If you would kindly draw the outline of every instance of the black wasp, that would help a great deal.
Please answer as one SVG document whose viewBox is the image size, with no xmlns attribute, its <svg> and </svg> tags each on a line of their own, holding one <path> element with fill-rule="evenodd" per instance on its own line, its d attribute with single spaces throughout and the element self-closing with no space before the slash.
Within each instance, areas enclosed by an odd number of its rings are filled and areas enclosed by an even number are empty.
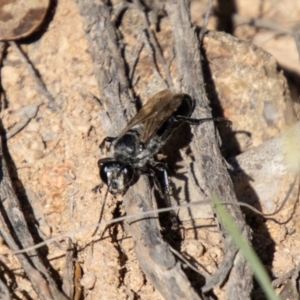
<svg viewBox="0 0 300 300">
<path fill-rule="evenodd" d="M 157 188 L 162 196 L 160 185 L 155 175 L 154 169 L 163 171 L 164 177 L 164 186 L 168 195 L 169 189 L 169 184 L 165 165 L 155 160 L 154 156 L 160 151 L 162 147 L 175 129 L 185 122 L 196 125 L 198 125 L 206 121 L 217 120 L 227 120 L 222 118 L 212 118 L 196 119 L 190 118 L 195 106 L 195 102 L 189 95 L 182 93 L 173 93 L 167 89 L 158 93 L 150 99 L 147 102 L 131 120 L 123 131 L 116 137 L 106 137 L 99 147 L 103 149 L 105 142 L 109 142 L 113 152 L 112 157 L 101 159 L 97 162 L 100 170 L 100 176 L 102 180 L 108 187 L 110 193 L 115 194 L 124 194 L 130 186 L 136 182 L 141 174 L 145 174 L 152 177 Z"/>
</svg>

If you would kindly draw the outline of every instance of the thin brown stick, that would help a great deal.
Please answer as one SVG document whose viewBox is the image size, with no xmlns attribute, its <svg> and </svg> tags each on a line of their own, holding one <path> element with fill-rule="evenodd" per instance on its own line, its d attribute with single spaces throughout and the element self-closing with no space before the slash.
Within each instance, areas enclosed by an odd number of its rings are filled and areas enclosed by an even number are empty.
<svg viewBox="0 0 300 300">
<path fill-rule="evenodd" d="M 135 219 L 129 223 L 135 248 L 135 252 L 139 261 L 140 266 L 155 287 L 165 299 L 172 299 L 176 300 L 183 299 L 202 299 L 192 287 L 186 276 L 182 271 L 180 263 L 176 261 L 170 250 L 168 245 L 162 240 L 160 233 L 156 215 L 150 214 L 148 212 L 153 207 L 152 200 L 151 191 L 144 176 L 142 177 L 133 188 L 126 193 L 124 201 L 126 212 L 129 214 L 135 214 L 139 212 L 143 212 L 148 213 L 146 217 L 141 222 L 140 218 Z"/>
<path fill-rule="evenodd" d="M 53 299 L 48 284 L 41 274 L 34 268 L 31 265 L 23 254 L 18 254 L 17 256 L 24 270 L 31 282 L 33 287 L 36 292 L 41 298 L 42 299 L 49 300 Z M 0 216 L 0 230 L 1 234 L 5 241 L 8 245 L 13 251 L 17 251 L 19 249 L 11 234 L 9 229 L 4 218 L 3 217 L 1 213 Z"/>
<path fill-rule="evenodd" d="M 202 43 L 204 35 L 205 35 L 206 30 L 211 11 L 213 0 L 209 0 L 208 6 L 204 17 L 203 25 L 200 32 L 199 37 L 199 42 Z"/>
<path fill-rule="evenodd" d="M 74 297 L 74 249 L 72 249 L 73 245 L 72 241 L 69 237 L 67 240 L 67 249 L 66 254 L 64 271 L 63 276 L 63 281 L 62 288 L 65 293 L 69 298 L 69 299 L 73 299 Z"/>
<path fill-rule="evenodd" d="M 149 37 L 150 42 L 153 47 L 155 51 L 155 54 L 159 62 L 162 66 L 166 77 L 168 87 L 172 90 L 174 90 L 174 87 L 172 79 L 166 62 L 164 58 L 161 50 L 154 34 L 150 27 L 150 23 L 147 17 L 147 15 L 144 7 L 140 1 L 141 0 L 134 0 L 134 3 L 136 6 L 142 13 L 144 24 L 145 29 Z"/>
<path fill-rule="evenodd" d="M 11 300 L 11 298 L 8 286 L 0 279 L 0 291 L 1 289 L 0 295 L 1 299 L 6 300 Z"/>
<path fill-rule="evenodd" d="M 13 188 L 12 185 L 2 150 L 2 141 L 0 136 L 0 153 L 1 163 L 2 179 L 0 183 L 0 193 L 1 199 L 6 199 L 2 203 L 0 218 L 0 230 L 3 237 L 6 242 L 13 251 L 19 250 L 18 243 L 24 248 L 34 245 L 33 239 L 28 229 L 26 221 L 21 209 L 20 205 Z M 58 289 L 55 282 L 44 265 L 41 261 L 36 251 L 29 252 L 30 260 L 22 254 L 18 255 L 18 258 L 31 282 L 35 290 L 41 299 L 66 299 L 64 295 Z M 14 233 L 10 232 L 10 228 L 13 228 Z M 12 235 L 13 233 L 17 240 L 15 241 Z M 9 225 L 5 223 L 9 221 Z"/>
<path fill-rule="evenodd" d="M 91 54 L 94 61 L 95 74 L 98 82 L 101 93 L 101 98 L 105 103 L 108 115 L 115 121 L 111 124 L 103 124 L 103 127 L 109 132 L 116 134 L 126 126 L 126 120 L 133 116 L 135 109 L 132 104 L 132 91 L 130 90 L 125 70 L 125 65 L 121 53 L 117 39 L 117 31 L 114 25 L 111 21 L 110 8 L 104 3 L 100 3 L 97 1 L 77 1 L 80 11 L 85 21 L 85 28 L 88 40 L 90 41 Z M 140 219 L 130 223 L 130 230 L 135 243 L 135 250 L 141 267 L 147 277 L 160 293 L 170 299 L 179 299 L 176 297 L 185 296 L 180 298 L 191 299 L 199 299 L 199 297 L 191 287 L 190 283 L 172 254 L 163 240 L 160 234 L 158 225 L 156 219 Z M 133 214 L 137 208 L 143 206 L 145 212 L 152 208 L 152 204 L 149 186 L 146 184 L 144 176 L 126 194 L 124 198 L 124 202 L 127 214 Z M 174 287 L 178 292 L 182 291 L 182 294 L 174 295 Z M 115 109 L 117 104 L 121 104 L 121 108 L 117 110 Z M 127 111 L 127 118 L 126 118 L 123 111 Z M 106 62 L 110 62 L 109 66 Z"/>
<path fill-rule="evenodd" d="M 139 218 L 141 221 L 147 214 L 157 214 L 172 211 L 180 210 L 185 209 L 189 209 L 194 206 L 209 205 L 213 204 L 210 199 L 206 201 L 201 201 L 183 204 L 166 208 L 157 209 L 153 209 L 149 211 L 145 212 L 139 212 L 135 214 L 128 215 L 107 221 L 103 221 L 99 223 L 88 226 L 82 227 L 79 229 L 71 230 L 64 233 L 48 239 L 46 239 L 42 242 L 30 247 L 24 249 L 19 251 L 16 251 L 15 254 L 24 253 L 41 247 L 60 239 L 71 237 L 79 233 L 93 229 L 96 227 L 104 227 L 124 221 L 129 221 Z M 237 205 L 246 207 L 269 220 L 272 220 L 278 223 L 280 223 L 271 217 L 267 217 L 261 212 L 256 209 L 250 205 L 245 203 L 241 203 L 231 202 L 222 202 L 223 205 Z M 276 211 L 267 215 L 273 215 L 279 212 L 277 208 Z M 290 198 L 285 198 L 284 203 L 285 202 Z M 292 184 L 291 188 L 294 186 Z"/>
<path fill-rule="evenodd" d="M 42 80 L 37 74 L 32 64 L 31 63 L 22 51 L 16 42 L 12 41 L 8 43 L 16 52 L 18 55 L 20 59 L 24 64 L 27 70 L 32 77 L 35 81 L 37 85 L 37 88 L 38 92 L 45 96 L 48 101 L 47 104 L 54 108 L 61 116 L 61 117 L 68 127 L 74 134 L 78 135 L 78 131 L 73 125 L 69 119 L 63 114 L 61 110 L 56 104 L 55 99 L 48 90 L 45 84 Z"/>
<path fill-rule="evenodd" d="M 30 121 L 32 119 L 36 116 L 39 108 L 42 104 L 42 102 L 38 102 L 36 103 L 30 104 L 21 108 L 18 113 L 21 117 L 21 121 L 16 124 L 11 128 L 7 131 L 4 137 L 7 140 L 11 138 L 23 129 Z"/>
<path fill-rule="evenodd" d="M 157 64 L 155 60 L 155 54 L 152 47 L 148 37 L 147 36 L 146 32 L 143 32 L 142 34 L 146 50 L 148 51 L 155 73 L 157 73 L 160 78 L 161 78 L 163 82 L 165 82 L 164 78 L 162 76 L 159 71 Z"/>
<path fill-rule="evenodd" d="M 289 271 L 283 275 L 273 281 L 272 282 L 272 286 L 276 288 L 277 287 L 279 286 L 287 280 L 291 278 L 295 273 L 296 268 L 293 268 L 293 269 Z"/>
<path fill-rule="evenodd" d="M 183 255 L 181 255 L 178 251 L 171 247 L 170 246 L 171 253 L 172 251 L 175 255 L 176 256 L 182 261 L 191 269 L 205 278 L 209 276 L 209 275 L 205 269 L 205 272 L 206 274 L 204 275 L 195 267 L 185 259 Z"/>
<path fill-rule="evenodd" d="M 257 28 L 261 28 L 273 31 L 277 34 L 285 34 L 292 35 L 292 30 L 288 28 L 283 27 L 283 26 L 272 21 L 266 19 L 256 18 L 251 18 L 238 14 L 233 14 L 232 18 L 235 24 L 235 26 L 241 25 L 245 25 L 245 24 L 253 26 Z"/>
<path fill-rule="evenodd" d="M 134 74 L 136 67 L 137 64 L 139 59 L 139 56 L 143 49 L 144 45 L 145 45 L 143 41 L 141 41 L 142 35 L 143 37 L 143 32 L 140 32 L 137 37 L 137 44 L 136 44 L 134 49 L 133 52 L 131 64 L 131 68 L 130 72 L 129 79 L 132 84 L 133 88 L 134 87 L 133 80 Z"/>
<path fill-rule="evenodd" d="M 4 55 L 5 55 L 5 51 L 7 47 L 7 43 L 5 42 L 0 42 L 0 67 L 2 67 Z M 5 95 L 1 84 L 0 89 L 0 106 L 1 112 L 4 108 L 5 106 Z M 2 77 L 1 79 L 2 74 L 0 72 L 0 79 L 2 83 Z"/>
<path fill-rule="evenodd" d="M 295 41 L 296 45 L 299 58 L 299 62 L 300 60 L 300 31 L 299 33 L 300 29 L 300 26 L 298 25 L 299 26 L 295 26 L 292 31 L 293 33 L 293 34 Z"/>
<path fill-rule="evenodd" d="M 74 293 L 74 300 L 78 300 L 82 299 L 82 293 L 83 289 L 81 285 L 80 281 L 82 278 L 83 272 L 81 267 L 78 261 L 76 261 L 75 264 L 74 281 L 75 292 Z"/>
</svg>

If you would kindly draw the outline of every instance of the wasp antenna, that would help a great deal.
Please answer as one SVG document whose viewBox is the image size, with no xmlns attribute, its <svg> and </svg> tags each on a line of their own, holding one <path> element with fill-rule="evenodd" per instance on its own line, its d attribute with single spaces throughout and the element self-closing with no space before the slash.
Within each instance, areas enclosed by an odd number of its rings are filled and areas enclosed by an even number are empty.
<svg viewBox="0 0 300 300">
<path fill-rule="evenodd" d="M 108 194 L 109 188 L 110 190 L 110 185 L 109 185 L 106 191 L 103 203 L 101 209 L 99 217 L 98 224 L 101 223 L 102 218 L 106 202 Z M 93 233 L 91 237 L 95 236 L 95 234 L 96 234 L 98 230 L 98 226 L 97 226 Z M 106 227 L 105 227 L 102 234 L 100 239 L 101 239 L 106 229 Z"/>
</svg>

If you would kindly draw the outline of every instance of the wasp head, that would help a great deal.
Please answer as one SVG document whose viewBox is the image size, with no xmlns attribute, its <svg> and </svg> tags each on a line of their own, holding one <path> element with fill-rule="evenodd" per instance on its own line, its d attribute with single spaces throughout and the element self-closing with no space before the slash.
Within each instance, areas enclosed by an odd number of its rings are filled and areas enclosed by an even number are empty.
<svg viewBox="0 0 300 300">
<path fill-rule="evenodd" d="M 102 163 L 101 160 L 98 163 L 100 171 L 100 177 L 105 184 L 109 186 L 109 192 L 114 195 L 120 194 L 124 194 L 128 188 L 132 183 L 134 181 L 135 175 L 134 169 L 130 165 L 122 163 L 118 161 L 111 161 Z"/>
</svg>

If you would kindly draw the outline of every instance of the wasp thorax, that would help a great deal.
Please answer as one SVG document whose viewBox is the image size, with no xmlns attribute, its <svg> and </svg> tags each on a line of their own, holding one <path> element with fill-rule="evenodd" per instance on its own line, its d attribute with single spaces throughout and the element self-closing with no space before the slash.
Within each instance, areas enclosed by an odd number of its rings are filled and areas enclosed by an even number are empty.
<svg viewBox="0 0 300 300">
<path fill-rule="evenodd" d="M 132 132 L 125 134 L 119 138 L 116 142 L 114 146 L 115 151 L 117 154 L 120 153 L 124 154 L 125 153 L 129 155 L 127 156 L 133 156 L 138 155 L 138 154 L 143 148 L 142 144 L 140 140 L 135 131 L 132 131 Z"/>
</svg>

